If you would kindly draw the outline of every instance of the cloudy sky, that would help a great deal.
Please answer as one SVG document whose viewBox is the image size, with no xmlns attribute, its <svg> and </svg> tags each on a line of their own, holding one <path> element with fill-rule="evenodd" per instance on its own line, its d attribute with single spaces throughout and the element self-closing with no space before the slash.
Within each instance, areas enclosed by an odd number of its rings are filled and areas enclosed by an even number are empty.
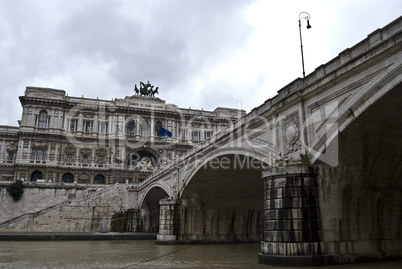
<svg viewBox="0 0 402 269">
<path fill-rule="evenodd" d="M 82 96 L 109 100 L 113 98 L 133 95 L 134 84 L 148 80 L 154 85 L 159 87 L 160 98 L 179 106 L 210 110 L 220 107 L 241 107 L 248 112 L 276 94 L 278 90 L 302 75 L 298 22 L 300 12 L 305 11 L 311 15 L 311 29 L 307 30 L 305 19 L 302 30 L 306 73 L 312 72 L 316 67 L 329 61 L 345 49 L 359 42 L 376 29 L 386 25 L 401 15 L 402 5 L 401 0 L 349 0 L 317 1 L 219 0 L 61 0 L 0 0 L 0 125 L 17 125 L 22 113 L 18 97 L 23 95 L 26 86 L 46 87 L 66 90 L 70 96 Z"/>
</svg>

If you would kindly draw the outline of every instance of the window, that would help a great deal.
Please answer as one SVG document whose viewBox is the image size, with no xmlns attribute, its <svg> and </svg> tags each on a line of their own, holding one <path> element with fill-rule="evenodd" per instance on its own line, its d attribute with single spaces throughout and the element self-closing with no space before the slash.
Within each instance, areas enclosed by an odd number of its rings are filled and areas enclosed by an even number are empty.
<svg viewBox="0 0 402 269">
<path fill-rule="evenodd" d="M 130 120 L 130 122 L 129 120 L 126 126 L 126 134 L 129 135 L 135 135 L 136 133 L 136 122 L 134 120 Z"/>
<path fill-rule="evenodd" d="M 62 177 L 62 181 L 66 183 L 73 183 L 74 181 L 74 176 L 70 173 L 65 173 Z"/>
<path fill-rule="evenodd" d="M 47 154 L 47 150 L 45 149 L 46 150 L 36 149 L 32 149 L 31 160 L 32 161 L 46 161 Z"/>
<path fill-rule="evenodd" d="M 105 176 L 104 176 L 100 174 L 98 176 L 97 174 L 94 178 L 94 184 L 105 184 Z"/>
<path fill-rule="evenodd" d="M 88 163 L 88 157 L 89 156 L 85 155 L 83 157 L 83 163 L 86 164 Z"/>
<path fill-rule="evenodd" d="M 192 140 L 195 141 L 199 141 L 200 139 L 200 131 L 192 131 Z"/>
<path fill-rule="evenodd" d="M 99 164 L 103 164 L 103 156 L 100 156 L 98 162 Z"/>
<path fill-rule="evenodd" d="M 141 126 L 141 135 L 144 136 L 148 136 L 149 134 L 149 126 L 147 121 L 145 120 L 143 120 Z"/>
<path fill-rule="evenodd" d="M 93 122 L 91 121 L 84 121 L 83 124 L 83 131 L 86 132 L 92 132 Z"/>
<path fill-rule="evenodd" d="M 14 152 L 9 152 L 8 155 L 8 161 L 13 161 L 14 159 Z"/>
<path fill-rule="evenodd" d="M 212 132 L 210 131 L 206 131 L 205 134 L 205 139 L 209 139 L 212 135 Z"/>
<path fill-rule="evenodd" d="M 179 129 L 179 136 L 181 140 L 186 140 L 186 130 L 182 129 Z"/>
<path fill-rule="evenodd" d="M 44 178 L 42 173 L 40 171 L 36 171 L 32 173 L 31 176 L 31 181 L 37 181 L 38 179 L 42 179 Z"/>
<path fill-rule="evenodd" d="M 36 151 L 36 161 L 40 161 L 42 157 L 42 150 L 38 149 Z"/>
<path fill-rule="evenodd" d="M 104 134 L 108 133 L 108 123 L 106 122 L 101 122 L 100 124 L 99 122 L 98 130 L 99 128 L 98 132 Z"/>
<path fill-rule="evenodd" d="M 72 161 L 72 155 L 68 154 L 70 155 L 67 155 L 67 163 L 71 163 Z"/>
<path fill-rule="evenodd" d="M 155 125 L 155 134 L 153 135 L 157 136 L 161 136 L 160 129 L 161 131 L 162 125 L 161 121 L 157 121 Z"/>
<path fill-rule="evenodd" d="M 77 131 L 78 125 L 78 120 L 74 119 L 71 120 L 67 123 L 69 123 L 68 130 L 73 131 Z"/>
<path fill-rule="evenodd" d="M 34 161 L 35 160 L 36 150 L 34 149 L 32 149 L 31 160 L 32 161 Z"/>
<path fill-rule="evenodd" d="M 39 116 L 37 116 L 37 127 L 42 128 L 47 128 L 48 124 L 48 120 L 51 120 L 50 119 L 50 118 L 48 119 L 48 116 L 47 112 L 43 110 L 39 114 Z"/>
</svg>

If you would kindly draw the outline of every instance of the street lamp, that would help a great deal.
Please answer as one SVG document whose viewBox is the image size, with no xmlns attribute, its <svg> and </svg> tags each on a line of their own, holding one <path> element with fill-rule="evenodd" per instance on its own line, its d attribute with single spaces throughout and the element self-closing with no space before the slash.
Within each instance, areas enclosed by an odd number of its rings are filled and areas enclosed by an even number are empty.
<svg viewBox="0 0 402 269">
<path fill-rule="evenodd" d="M 306 12 L 301 12 L 299 15 L 299 32 L 300 36 L 301 52 L 302 62 L 303 74 L 303 78 L 305 78 L 304 60 L 303 53 L 302 37 L 301 30 L 301 19 L 306 19 L 307 21 L 307 29 L 310 29 L 311 27 L 310 22 L 309 24 L 309 19 L 311 18 L 310 14 Z"/>
</svg>

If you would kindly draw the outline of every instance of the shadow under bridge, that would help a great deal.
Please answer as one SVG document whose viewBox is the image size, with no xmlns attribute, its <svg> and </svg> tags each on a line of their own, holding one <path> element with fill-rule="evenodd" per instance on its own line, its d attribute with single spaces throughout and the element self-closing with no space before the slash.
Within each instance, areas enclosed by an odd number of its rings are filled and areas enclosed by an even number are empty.
<svg viewBox="0 0 402 269">
<path fill-rule="evenodd" d="M 259 242 L 263 237 L 263 217 L 264 189 L 261 174 L 265 164 L 259 160 L 245 155 L 227 154 L 212 158 L 205 162 L 186 183 L 181 192 L 178 208 L 178 219 L 177 240 L 184 242 L 220 243 L 227 242 Z"/>
</svg>

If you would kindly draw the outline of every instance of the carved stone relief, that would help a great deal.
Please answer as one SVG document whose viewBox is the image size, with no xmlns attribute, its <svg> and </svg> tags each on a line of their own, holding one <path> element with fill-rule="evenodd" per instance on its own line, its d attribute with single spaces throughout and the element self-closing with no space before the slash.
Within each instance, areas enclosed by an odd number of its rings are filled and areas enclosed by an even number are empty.
<svg viewBox="0 0 402 269">
<path fill-rule="evenodd" d="M 48 146 L 47 145 L 39 144 L 33 144 L 32 149 L 47 150 Z"/>
<path fill-rule="evenodd" d="M 11 143 L 7 145 L 6 148 L 7 152 L 16 152 L 17 150 L 17 146 L 14 141 L 13 142 L 9 142 Z"/>
<path fill-rule="evenodd" d="M 81 154 L 84 155 L 90 155 L 92 151 L 90 148 L 82 148 L 80 151 Z"/>
<path fill-rule="evenodd" d="M 286 119 L 286 142 L 287 140 L 286 147 L 286 153 L 289 154 L 297 151 L 301 149 L 300 132 L 300 125 L 298 115 L 297 113 L 296 115 Z"/>
<path fill-rule="evenodd" d="M 104 148 L 100 148 L 96 150 L 97 157 L 98 156 L 106 156 L 107 154 L 107 150 Z"/>
<path fill-rule="evenodd" d="M 65 153 L 68 154 L 72 155 L 73 154 L 77 151 L 76 150 L 73 146 L 67 146 L 65 149 Z"/>
</svg>

